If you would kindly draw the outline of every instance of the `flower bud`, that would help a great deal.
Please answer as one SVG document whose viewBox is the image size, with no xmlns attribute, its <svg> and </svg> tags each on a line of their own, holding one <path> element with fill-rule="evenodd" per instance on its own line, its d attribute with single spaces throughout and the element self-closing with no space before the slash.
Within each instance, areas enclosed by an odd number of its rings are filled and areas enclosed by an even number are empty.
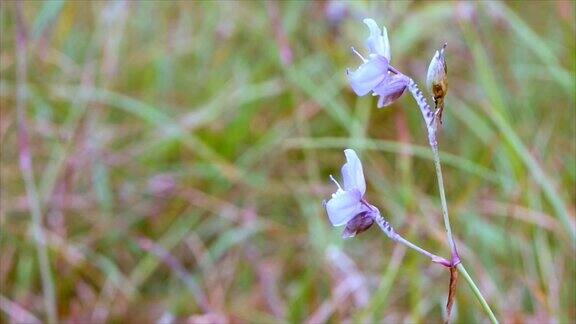
<svg viewBox="0 0 576 324">
<path fill-rule="evenodd" d="M 427 74 L 427 78 L 426 83 L 428 88 L 432 93 L 436 104 L 443 99 L 447 92 L 448 85 L 447 78 L 447 68 L 445 60 L 444 51 L 447 44 L 444 45 L 440 51 L 437 50 L 429 65 Z"/>
</svg>

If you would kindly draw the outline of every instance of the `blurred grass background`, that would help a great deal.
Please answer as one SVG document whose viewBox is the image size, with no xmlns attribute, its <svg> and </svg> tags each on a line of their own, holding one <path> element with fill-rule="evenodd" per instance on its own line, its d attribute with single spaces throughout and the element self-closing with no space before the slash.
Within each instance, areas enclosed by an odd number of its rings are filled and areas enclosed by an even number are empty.
<svg viewBox="0 0 576 324">
<path fill-rule="evenodd" d="M 433 51 L 446 41 L 450 85 L 440 141 L 451 221 L 465 263 L 501 322 L 566 323 L 576 320 L 574 215 L 576 189 L 575 40 L 575 6 L 573 1 L 488 2 L 358 1 L 347 2 L 79 1 L 22 2 L 25 54 L 17 55 L 17 2 L 1 2 L 0 101 L 1 105 L 0 322 L 44 321 L 53 307 L 60 322 L 163 322 L 221 323 L 426 322 L 442 322 L 449 272 L 387 239 L 375 228 L 347 242 L 340 239 L 341 229 L 331 228 L 321 204 L 335 190 L 327 175 L 339 175 L 344 148 L 353 147 L 361 154 L 368 183 L 368 199 L 381 210 L 400 233 L 429 250 L 448 256 L 433 165 L 420 115 L 412 98 L 406 96 L 389 108 L 377 111 L 373 97 L 357 98 L 346 83 L 345 68 L 360 65 L 349 46 L 361 49 L 368 32 L 361 19 L 368 16 L 387 26 L 392 48 L 392 64 L 422 84 Z M 25 89 L 24 108 L 37 194 L 25 182 L 18 160 L 24 148 L 18 137 L 17 89 Z M 456 323 L 487 321 L 468 287 L 461 281 L 454 313 Z M 34 231 L 34 207 L 42 219 L 51 277 L 43 284 Z M 16 76 L 18 59 L 26 64 L 26 80 Z"/>
</svg>

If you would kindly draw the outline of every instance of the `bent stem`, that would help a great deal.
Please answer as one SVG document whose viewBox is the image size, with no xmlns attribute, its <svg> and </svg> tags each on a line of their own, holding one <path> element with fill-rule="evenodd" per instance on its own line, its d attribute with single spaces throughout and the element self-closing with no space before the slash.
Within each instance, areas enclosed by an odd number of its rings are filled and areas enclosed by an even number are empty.
<svg viewBox="0 0 576 324">
<path fill-rule="evenodd" d="M 473 280 L 467 272 L 462 263 L 461 263 L 456 266 L 460 273 L 461 273 L 472 290 L 474 294 L 484 310 L 486 312 L 492 323 L 497 324 L 499 323 L 495 316 L 493 312 L 480 291 Z"/>
<path fill-rule="evenodd" d="M 438 263 L 447 267 L 451 267 L 452 263 L 444 258 L 434 254 L 418 246 L 407 240 L 397 233 L 394 230 L 388 222 L 378 213 L 373 215 L 374 219 L 383 232 L 390 238 L 395 241 L 405 245 L 410 248 L 415 250 L 420 253 L 430 258 L 433 262 Z"/>
<path fill-rule="evenodd" d="M 396 241 L 405 245 L 431 258 L 432 262 L 438 263 L 446 267 L 450 267 L 451 266 L 451 262 L 442 257 L 441 257 L 430 252 L 420 247 L 405 239 L 400 235 L 397 235 L 396 240 Z"/>
</svg>

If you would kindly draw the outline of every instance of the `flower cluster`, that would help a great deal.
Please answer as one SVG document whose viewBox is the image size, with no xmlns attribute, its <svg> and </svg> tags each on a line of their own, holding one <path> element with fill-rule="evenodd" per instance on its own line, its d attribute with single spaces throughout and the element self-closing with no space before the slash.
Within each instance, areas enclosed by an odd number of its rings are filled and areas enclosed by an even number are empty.
<svg viewBox="0 0 576 324">
<path fill-rule="evenodd" d="M 368 26 L 370 34 L 366 40 L 366 46 L 369 52 L 367 60 L 352 47 L 353 52 L 361 58 L 362 64 L 354 71 L 347 70 L 348 80 L 354 92 L 359 96 L 363 96 L 371 92 L 375 96 L 379 96 L 378 108 L 389 105 L 402 96 L 412 80 L 390 66 L 391 54 L 387 31 L 384 26 L 381 30 L 373 19 L 366 18 L 362 21 Z M 344 238 L 353 237 L 371 227 L 376 221 L 389 237 L 396 239 L 396 234 L 389 224 L 383 219 L 376 207 L 368 203 L 364 197 L 366 188 L 362 165 L 355 151 L 351 149 L 345 149 L 345 154 L 347 161 L 342 168 L 343 187 L 331 176 L 332 181 L 336 184 L 337 190 L 325 205 L 330 221 L 335 226 L 341 226 L 346 225 L 343 235 Z"/>
<path fill-rule="evenodd" d="M 429 124 L 429 137 L 435 141 L 435 127 L 431 126 L 434 120 L 434 115 L 414 81 L 390 65 L 391 58 L 389 42 L 386 27 L 380 29 L 373 19 L 364 19 L 363 21 L 368 27 L 371 35 L 365 40 L 369 53 L 367 60 L 353 48 L 351 49 L 362 59 L 362 64 L 353 72 L 347 70 L 347 74 L 351 87 L 357 95 L 362 96 L 371 92 L 375 96 L 379 96 L 378 104 L 379 108 L 389 105 L 400 97 L 408 88 L 418 103 L 425 121 Z M 406 245 L 429 257 L 433 261 L 448 267 L 452 265 L 450 261 L 429 252 L 410 242 L 394 231 L 390 224 L 382 217 L 379 210 L 365 200 L 366 186 L 362 164 L 354 150 L 345 149 L 346 162 L 341 169 L 342 174 L 343 186 L 330 175 L 331 180 L 336 184 L 337 190 L 325 204 L 326 209 L 329 219 L 333 226 L 346 226 L 342 237 L 349 238 L 369 229 L 375 222 L 389 238 Z M 432 87 L 436 87 L 435 98 L 440 99 L 446 92 L 446 69 L 443 50 L 435 54 L 428 71 L 428 79 Z"/>
</svg>

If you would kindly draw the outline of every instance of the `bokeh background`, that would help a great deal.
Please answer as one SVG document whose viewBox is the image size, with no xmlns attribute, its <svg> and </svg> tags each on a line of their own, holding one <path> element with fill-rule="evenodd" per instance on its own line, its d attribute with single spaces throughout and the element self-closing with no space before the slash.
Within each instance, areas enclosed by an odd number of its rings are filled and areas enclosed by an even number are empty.
<svg viewBox="0 0 576 324">
<path fill-rule="evenodd" d="M 440 141 L 449 209 L 463 260 L 501 322 L 566 323 L 576 319 L 574 215 L 576 199 L 575 6 L 573 1 L 477 2 L 392 1 L 388 2 L 134 1 L 3 1 L 0 5 L 1 26 L 0 83 L 1 121 L 0 294 L 1 322 L 59 321 L 77 323 L 126 322 L 255 323 L 442 322 L 450 277 L 447 271 L 412 251 L 390 241 L 375 227 L 351 240 L 341 240 L 341 229 L 330 226 L 321 203 L 335 190 L 327 175 L 340 175 L 344 147 L 356 148 L 363 160 L 368 186 L 367 198 L 378 207 L 400 233 L 429 250 L 448 256 L 435 175 L 421 116 L 412 98 L 407 95 L 390 107 L 378 111 L 374 97 L 357 98 L 346 83 L 345 70 L 361 63 L 350 51 L 351 45 L 366 53 L 363 44 L 368 32 L 361 19 L 368 16 L 389 28 L 393 65 L 423 85 L 426 69 L 435 49 L 448 41 L 447 56 L 450 84 Z M 456 323 L 482 322 L 487 320 L 466 283 L 460 281 L 454 315 Z"/>
</svg>

